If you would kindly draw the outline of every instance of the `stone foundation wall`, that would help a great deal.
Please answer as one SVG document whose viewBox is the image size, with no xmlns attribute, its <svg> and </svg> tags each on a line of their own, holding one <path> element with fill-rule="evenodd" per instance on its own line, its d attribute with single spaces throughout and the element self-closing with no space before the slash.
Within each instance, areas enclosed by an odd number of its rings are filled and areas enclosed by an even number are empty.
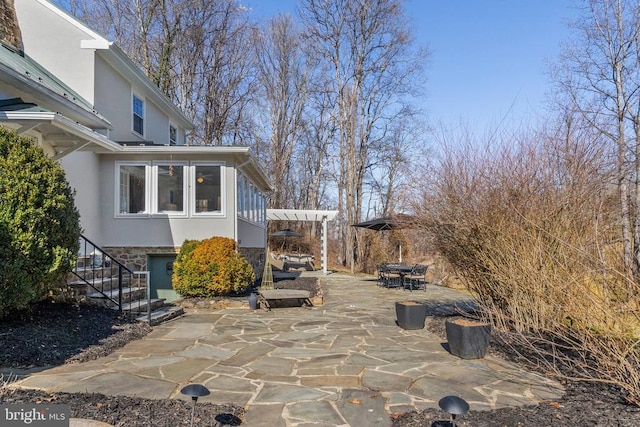
<svg viewBox="0 0 640 427">
<path fill-rule="evenodd" d="M 133 271 L 145 271 L 148 269 L 147 264 L 147 255 L 178 254 L 180 247 L 170 248 L 172 247 L 105 247 L 104 250 Z M 264 262 L 265 252 L 264 248 L 239 248 L 239 251 L 245 258 L 253 268 L 257 278 L 261 277 L 264 266 Z"/>
<path fill-rule="evenodd" d="M 249 263 L 252 266 L 257 278 L 261 278 L 263 273 L 265 258 L 265 248 L 246 248 L 242 247 L 238 249 L 239 252 Z"/>
<path fill-rule="evenodd" d="M 105 247 L 104 250 L 133 271 L 144 271 L 148 270 L 147 261 L 147 256 L 152 255 L 177 254 L 180 248 L 162 247 Z"/>
</svg>

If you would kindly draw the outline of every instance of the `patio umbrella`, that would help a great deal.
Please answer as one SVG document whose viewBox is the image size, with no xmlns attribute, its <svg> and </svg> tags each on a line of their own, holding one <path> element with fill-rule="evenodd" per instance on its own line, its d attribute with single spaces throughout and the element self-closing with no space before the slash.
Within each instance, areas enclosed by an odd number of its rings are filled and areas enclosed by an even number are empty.
<svg viewBox="0 0 640 427">
<path fill-rule="evenodd" d="M 381 217 L 351 225 L 354 227 L 363 228 L 377 231 L 394 230 L 410 228 L 413 222 L 413 217 L 403 214 L 397 214 L 397 215 Z M 399 263 L 402 263 L 402 246 L 400 243 L 399 248 Z"/>
<path fill-rule="evenodd" d="M 283 237 L 283 244 L 281 248 L 281 251 L 284 247 L 284 243 L 288 237 L 303 237 L 303 234 L 294 231 L 290 229 L 283 229 L 285 230 L 281 230 L 271 233 L 270 236 L 275 237 Z"/>
<path fill-rule="evenodd" d="M 301 237 L 304 235 L 302 234 L 294 231 L 290 229 L 284 229 L 270 234 L 270 236 L 279 237 Z"/>
</svg>

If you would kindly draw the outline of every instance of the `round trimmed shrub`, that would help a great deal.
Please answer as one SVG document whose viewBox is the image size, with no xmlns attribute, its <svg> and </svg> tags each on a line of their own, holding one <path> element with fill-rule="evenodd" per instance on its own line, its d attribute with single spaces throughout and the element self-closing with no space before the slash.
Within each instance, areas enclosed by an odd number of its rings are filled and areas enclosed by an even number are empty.
<svg viewBox="0 0 640 427">
<path fill-rule="evenodd" d="M 188 276 L 187 270 L 190 268 L 185 266 L 187 262 L 191 257 L 193 251 L 201 242 L 198 240 L 185 240 L 182 245 L 180 250 L 173 264 L 172 286 L 176 291 L 182 295 L 187 295 L 183 292 L 187 292 L 188 285 L 184 279 Z"/>
<path fill-rule="evenodd" d="M 41 300 L 72 268 L 79 246 L 80 233 L 79 214 L 74 204 L 73 193 L 65 177 L 64 171 L 60 165 L 49 158 L 27 138 L 19 137 L 15 132 L 0 126 L 0 318 L 9 309 L 20 309 L 35 301 Z"/>
<path fill-rule="evenodd" d="M 175 261 L 172 282 L 173 289 L 183 297 L 210 297 L 224 295 L 243 289 L 255 282 L 255 275 L 251 266 L 242 255 L 237 252 L 237 243 L 232 239 L 221 237 L 213 237 L 202 241 L 185 241 Z"/>
</svg>

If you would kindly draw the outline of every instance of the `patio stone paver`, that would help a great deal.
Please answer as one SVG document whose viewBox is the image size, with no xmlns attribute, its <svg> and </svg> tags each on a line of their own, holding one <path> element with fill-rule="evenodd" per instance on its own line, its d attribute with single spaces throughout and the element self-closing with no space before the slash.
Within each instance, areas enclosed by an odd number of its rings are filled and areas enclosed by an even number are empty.
<svg viewBox="0 0 640 427">
<path fill-rule="evenodd" d="M 97 392 L 112 395 L 189 399 L 179 393 L 187 383 L 204 383 L 212 392 L 201 401 L 244 405 L 247 411 L 244 424 L 251 427 L 388 426 L 392 423 L 389 415 L 414 409 L 437 408 L 438 400 L 447 395 L 457 395 L 467 400 L 473 409 L 489 409 L 507 406 L 528 405 L 559 398 L 563 393 L 561 385 L 535 373 L 524 371 L 509 362 L 489 356 L 483 359 L 470 361 L 458 359 L 443 349 L 443 340 L 426 330 L 402 330 L 395 323 L 395 301 L 408 299 L 429 303 L 430 312 L 439 313 L 455 310 L 455 306 L 472 304 L 471 299 L 456 291 L 429 285 L 426 292 L 407 293 L 400 290 L 379 288 L 373 280 L 334 274 L 321 278 L 326 292 L 324 306 L 311 308 L 277 308 L 269 312 L 258 310 L 252 313 L 247 307 L 220 309 L 190 309 L 185 316 L 155 327 L 147 337 L 130 343 L 107 357 L 86 363 L 62 366 L 30 374 L 12 386 L 57 391 Z"/>
<path fill-rule="evenodd" d="M 391 420 L 385 409 L 385 398 L 379 394 L 364 390 L 344 390 L 339 401 L 337 403 L 337 407 L 340 413 L 350 426 L 366 426 L 385 427 L 391 425 Z"/>
<path fill-rule="evenodd" d="M 327 396 L 330 392 L 326 391 L 322 391 L 314 388 L 282 384 L 266 384 L 265 386 L 258 394 L 255 398 L 255 402 L 276 402 L 285 403 L 310 400 L 312 401 L 319 400 Z"/>
<path fill-rule="evenodd" d="M 317 424 L 331 426 L 344 425 L 345 421 L 330 402 L 326 401 L 317 401 L 319 402 L 299 403 L 292 403 L 288 409 L 289 417 L 294 421 L 307 421 L 312 418 Z"/>
<path fill-rule="evenodd" d="M 80 392 L 95 393 L 99 393 L 113 396 L 122 395 L 144 397 L 155 399 L 166 397 L 174 390 L 175 384 L 169 381 L 141 377 L 123 373 L 113 372 L 92 377 L 91 381 L 85 382 L 84 381 L 55 387 L 55 391 L 73 393 Z"/>
<path fill-rule="evenodd" d="M 245 419 L 245 424 L 248 426 L 259 426 L 286 427 L 285 417 L 283 417 L 283 412 L 286 404 L 277 403 L 279 404 L 271 404 L 253 405 L 254 410 L 247 413 Z"/>
<path fill-rule="evenodd" d="M 410 377 L 382 372 L 369 369 L 365 369 L 362 379 L 362 384 L 367 388 L 371 390 L 390 392 L 397 391 L 405 391 L 411 386 L 412 378 Z"/>
</svg>

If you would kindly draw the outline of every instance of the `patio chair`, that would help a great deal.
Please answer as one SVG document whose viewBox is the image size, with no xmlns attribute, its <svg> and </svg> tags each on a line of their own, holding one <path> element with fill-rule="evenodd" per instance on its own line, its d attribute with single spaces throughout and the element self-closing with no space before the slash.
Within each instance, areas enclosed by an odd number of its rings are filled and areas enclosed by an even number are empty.
<svg viewBox="0 0 640 427">
<path fill-rule="evenodd" d="M 382 263 L 377 266 L 378 277 L 377 281 L 377 285 L 380 287 L 387 287 L 387 268 L 385 263 Z"/>
<path fill-rule="evenodd" d="M 403 288 L 406 288 L 408 284 L 408 288 L 411 292 L 414 289 L 418 289 L 422 288 L 426 292 L 426 273 L 428 269 L 428 265 L 422 265 L 416 264 L 412 269 L 410 274 L 406 275 L 404 279 Z"/>
<path fill-rule="evenodd" d="M 402 288 L 402 276 L 396 265 L 392 264 L 387 264 L 384 269 L 386 288 Z"/>
<path fill-rule="evenodd" d="M 280 271 L 288 271 L 287 260 L 280 257 L 276 257 L 274 254 L 270 252 L 270 254 L 271 258 L 270 263 L 273 269 Z"/>
</svg>

